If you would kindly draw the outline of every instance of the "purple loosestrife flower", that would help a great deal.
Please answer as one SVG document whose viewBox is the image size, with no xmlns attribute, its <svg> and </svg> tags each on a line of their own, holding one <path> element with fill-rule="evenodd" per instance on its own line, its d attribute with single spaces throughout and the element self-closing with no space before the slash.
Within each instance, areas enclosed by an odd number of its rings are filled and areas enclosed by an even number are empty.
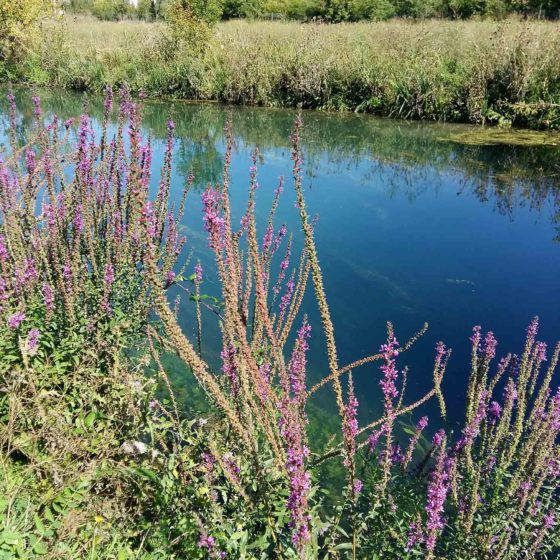
<svg viewBox="0 0 560 560">
<path fill-rule="evenodd" d="M 36 156 L 35 152 L 31 149 L 27 149 L 25 153 L 25 159 L 27 171 L 29 175 L 33 175 L 37 167 Z"/>
<path fill-rule="evenodd" d="M 281 284 L 284 279 L 286 271 L 289 265 L 291 253 L 291 242 L 289 241 L 287 245 L 285 254 L 283 259 L 280 264 L 280 269 L 276 283 L 273 288 L 274 295 L 277 297 L 281 289 Z"/>
<path fill-rule="evenodd" d="M 228 472 L 231 477 L 239 483 L 240 468 L 236 462 L 233 454 L 229 451 L 224 454 L 222 458 L 224 462 L 224 465 Z"/>
<path fill-rule="evenodd" d="M 530 510 L 530 512 L 531 516 L 536 517 L 542 507 L 542 502 L 541 500 L 537 500 Z"/>
<path fill-rule="evenodd" d="M 555 524 L 555 516 L 554 512 L 550 511 L 543 517 L 543 527 L 546 531 L 547 530 L 551 529 Z"/>
<path fill-rule="evenodd" d="M 212 453 L 208 452 L 202 452 L 202 462 L 203 468 L 205 472 L 205 477 L 208 483 L 212 482 L 214 478 L 214 470 L 216 462 L 216 459 Z"/>
<path fill-rule="evenodd" d="M 113 265 L 110 263 L 106 263 L 104 271 L 104 292 L 103 299 L 101 305 L 102 309 L 107 313 L 111 315 L 112 311 L 109 301 L 109 297 L 112 291 L 112 288 L 115 278 Z"/>
<path fill-rule="evenodd" d="M 432 440 L 432 444 L 434 448 L 436 448 L 440 447 L 445 437 L 445 432 L 443 429 L 439 429 L 434 435 Z"/>
<path fill-rule="evenodd" d="M 287 233 L 287 229 L 285 225 L 283 224 L 278 231 L 272 243 L 272 253 L 275 253 L 279 248 L 283 238 L 284 238 Z"/>
<path fill-rule="evenodd" d="M 295 286 L 295 281 L 291 277 L 286 284 L 286 290 L 281 299 L 280 306 L 279 304 L 280 317 L 283 318 L 285 314 L 287 308 L 291 300 Z"/>
<path fill-rule="evenodd" d="M 38 345 L 40 333 L 39 329 L 33 328 L 29 330 L 27 337 L 26 348 L 29 355 L 31 356 L 35 355 L 38 349 Z"/>
<path fill-rule="evenodd" d="M 415 433 L 410 437 L 406 452 L 404 457 L 403 466 L 405 468 L 410 464 L 415 449 L 417 445 L 423 431 L 427 427 L 428 423 L 428 417 L 424 415 L 418 422 L 416 426 Z"/>
<path fill-rule="evenodd" d="M 396 386 L 396 382 L 398 375 L 395 363 L 395 359 L 398 355 L 398 342 L 394 336 L 392 336 L 387 343 L 381 346 L 380 351 L 383 357 L 384 364 L 380 366 L 383 376 L 379 383 L 382 389 L 385 399 L 385 409 L 388 416 L 392 411 L 392 400 L 398 396 L 398 390 Z"/>
<path fill-rule="evenodd" d="M 415 548 L 415 546 L 424 542 L 424 536 L 422 528 L 421 523 L 416 521 L 410 523 L 409 529 L 406 550 L 408 552 Z"/>
<path fill-rule="evenodd" d="M 11 329 L 17 329 L 20 325 L 25 319 L 25 315 L 23 312 L 19 311 L 10 316 L 8 319 L 8 327 Z"/>
<path fill-rule="evenodd" d="M 43 301 L 47 312 L 47 317 L 51 314 L 54 309 L 54 292 L 48 283 L 44 282 L 42 286 Z"/>
<path fill-rule="evenodd" d="M 16 293 L 20 293 L 24 288 L 35 281 L 38 277 L 38 273 L 36 269 L 34 259 L 24 258 L 23 268 L 16 267 L 14 272 L 15 288 Z"/>
<path fill-rule="evenodd" d="M 346 452 L 344 460 L 344 464 L 347 468 L 354 464 L 354 458 L 356 451 L 356 443 L 355 439 L 358 432 L 358 426 L 357 413 L 359 404 L 354 392 L 352 377 L 350 375 L 348 389 L 348 397 L 344 407 L 342 422 L 342 429 Z"/>
<path fill-rule="evenodd" d="M 556 431 L 560 430 L 560 387 L 552 399 L 550 406 L 549 415 L 549 425 L 552 429 Z"/>
<path fill-rule="evenodd" d="M 443 358 L 445 356 L 446 352 L 446 348 L 445 344 L 441 341 L 439 341 L 436 345 L 436 350 L 435 367 L 438 371 L 440 369 Z"/>
<path fill-rule="evenodd" d="M 402 465 L 404 464 L 405 458 L 400 445 L 397 444 L 392 446 L 391 451 L 390 457 L 390 461 L 393 466 Z"/>
<path fill-rule="evenodd" d="M 286 506 L 290 512 L 290 521 L 288 525 L 292 532 L 292 542 L 300 553 L 309 539 L 309 525 L 310 517 L 307 511 L 307 501 L 310 488 L 310 477 L 305 468 L 305 460 L 309 454 L 309 450 L 303 443 L 303 436 L 300 416 L 296 409 L 284 400 L 281 406 L 281 417 L 280 422 L 281 434 L 286 444 L 286 469 L 289 477 L 290 491 Z"/>
<path fill-rule="evenodd" d="M 166 274 L 165 289 L 168 289 L 173 283 L 176 277 L 176 273 L 172 270 L 171 270 Z"/>
<path fill-rule="evenodd" d="M 113 104 L 113 96 L 114 98 L 113 91 L 111 87 L 112 86 L 107 85 L 104 90 L 105 97 L 104 98 L 104 109 L 107 114 L 111 112 Z"/>
<path fill-rule="evenodd" d="M 0 263 L 5 262 L 8 258 L 9 254 L 5 243 L 5 239 L 3 235 L 0 234 Z"/>
<path fill-rule="evenodd" d="M 495 421 L 500 417 L 502 410 L 502 408 L 498 402 L 494 401 L 493 400 L 490 404 L 488 411 L 490 418 L 494 421 Z"/>
<path fill-rule="evenodd" d="M 62 190 L 57 196 L 58 215 L 61 220 L 64 220 L 67 214 L 67 207 L 65 194 Z"/>
<path fill-rule="evenodd" d="M 215 539 L 211 536 L 208 535 L 207 532 L 203 531 L 200 536 L 198 543 L 199 548 L 204 548 L 208 550 L 210 550 L 214 547 L 215 543 Z"/>
<path fill-rule="evenodd" d="M 43 204 L 43 214 L 45 218 L 47 221 L 47 225 L 52 228 L 56 225 L 56 216 L 52 204 Z"/>
<path fill-rule="evenodd" d="M 517 495 L 517 496 L 523 504 L 524 503 L 526 502 L 528 495 L 532 487 L 532 483 L 529 481 L 521 481 L 518 488 Z"/>
<path fill-rule="evenodd" d="M 156 219 L 154 215 L 153 209 L 152 202 L 148 200 L 144 205 L 142 209 L 141 218 L 141 223 L 143 223 L 146 229 L 146 232 L 150 241 L 154 241 L 156 234 Z"/>
<path fill-rule="evenodd" d="M 356 496 L 360 494 L 363 488 L 363 482 L 359 479 L 355 479 L 353 485 L 353 490 L 354 496 Z"/>
<path fill-rule="evenodd" d="M 477 349 L 480 343 L 481 339 L 481 326 L 478 325 L 473 327 L 473 333 L 470 339 L 473 345 L 473 349 Z"/>
<path fill-rule="evenodd" d="M 371 433 L 367 440 L 368 446 L 368 453 L 373 453 L 377 446 L 382 435 L 386 432 L 387 428 L 384 423 L 379 429 Z"/>
<path fill-rule="evenodd" d="M 258 382 L 256 388 L 258 396 L 263 400 L 268 400 L 270 396 L 270 388 L 271 370 L 271 366 L 269 362 L 263 362 L 259 367 L 259 373 Z"/>
<path fill-rule="evenodd" d="M 198 262 L 195 267 L 195 275 L 194 279 L 195 283 L 199 284 L 202 282 L 203 276 L 203 269 L 200 263 L 201 262 Z"/>
<path fill-rule="evenodd" d="M 222 367 L 222 371 L 228 380 L 233 397 L 237 398 L 239 391 L 239 375 L 235 359 L 236 355 L 236 348 L 231 342 L 221 351 Z"/>
<path fill-rule="evenodd" d="M 106 293 L 110 292 L 115 279 L 114 268 L 111 263 L 106 263 L 104 271 L 104 289 Z"/>
<path fill-rule="evenodd" d="M 74 218 L 74 228 L 78 235 L 79 234 L 83 231 L 83 218 L 82 213 L 83 209 L 81 204 L 80 204 L 76 206 Z"/>
<path fill-rule="evenodd" d="M 496 354 L 497 340 L 496 340 L 492 331 L 488 331 L 485 336 L 483 348 L 482 352 L 487 360 L 490 360 L 494 358 Z"/>
<path fill-rule="evenodd" d="M 303 323 L 297 333 L 297 337 L 291 358 L 288 370 L 291 390 L 295 400 L 301 404 L 305 398 L 306 392 L 305 382 L 307 358 L 306 353 L 309 348 L 308 341 L 311 331 L 311 327 L 305 318 Z"/>
<path fill-rule="evenodd" d="M 476 414 L 469 424 L 463 429 L 463 434 L 454 447 L 455 452 L 459 452 L 465 447 L 472 444 L 479 433 L 481 424 L 487 414 L 487 407 L 486 402 L 487 396 L 487 392 L 483 391 L 480 396 L 479 402 Z"/>
<path fill-rule="evenodd" d="M 221 209 L 222 195 L 216 190 L 209 186 L 201 196 L 203 207 L 203 219 L 205 228 L 208 233 L 210 247 L 216 251 L 221 251 L 224 245 L 225 225 L 224 219 L 221 215 Z"/>
<path fill-rule="evenodd" d="M 536 345 L 536 359 L 538 364 L 539 364 L 544 361 L 546 361 L 546 354 L 547 344 L 543 342 L 537 342 Z"/>
<path fill-rule="evenodd" d="M 446 467 L 447 454 L 443 443 L 446 436 L 441 434 L 442 430 L 434 436 L 434 443 L 439 449 L 434 469 L 430 476 L 427 491 L 427 500 L 425 508 L 427 515 L 427 519 L 425 531 L 426 537 L 425 541 L 427 550 L 430 552 L 434 551 L 437 539 L 444 526 L 444 520 L 443 515 L 445 502 L 449 488 L 448 481 L 448 475 Z"/>
<path fill-rule="evenodd" d="M 262 249 L 263 253 L 267 254 L 271 246 L 273 237 L 273 228 L 271 223 L 267 227 L 262 243 Z"/>
<path fill-rule="evenodd" d="M 3 306 L 2 304 L 8 300 L 7 285 L 6 281 L 5 280 L 1 275 L 0 277 L 0 314 L 3 310 Z"/>
<path fill-rule="evenodd" d="M 69 261 L 67 261 L 63 266 L 63 277 L 65 281 L 67 289 L 72 290 L 73 276 L 71 265 Z"/>
<path fill-rule="evenodd" d="M 538 330 L 539 321 L 538 317 L 534 317 L 527 329 L 527 342 L 531 347 L 534 342 L 536 336 L 538 332 Z"/>
<path fill-rule="evenodd" d="M 89 116 L 85 113 L 80 116 L 80 124 L 78 130 L 78 145 L 77 143 L 78 152 L 83 155 L 86 153 L 88 146 L 88 142 L 89 138 L 93 133 L 91 126 L 91 122 Z"/>
<path fill-rule="evenodd" d="M 34 107 L 34 114 L 36 118 L 40 118 L 42 114 L 41 104 L 39 96 L 34 96 L 33 95 L 32 100 Z"/>
<path fill-rule="evenodd" d="M 555 458 L 553 458 L 549 460 L 548 465 L 548 475 L 553 479 L 560 477 L 560 460 Z"/>
</svg>

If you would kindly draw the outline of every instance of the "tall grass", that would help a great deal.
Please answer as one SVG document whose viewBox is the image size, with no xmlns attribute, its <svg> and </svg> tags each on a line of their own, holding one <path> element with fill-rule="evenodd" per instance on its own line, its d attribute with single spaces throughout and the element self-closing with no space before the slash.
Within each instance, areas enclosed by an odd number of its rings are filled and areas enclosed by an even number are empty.
<svg viewBox="0 0 560 560">
<path fill-rule="evenodd" d="M 46 24 L 41 44 L 25 64 L 4 72 L 4 77 L 43 85 L 100 91 L 106 83 L 117 85 L 127 82 L 134 91 L 144 90 L 150 95 L 272 106 L 297 106 L 334 110 L 354 110 L 406 118 L 436 119 L 467 122 L 495 122 L 546 128 L 559 126 L 558 107 L 560 103 L 560 36 L 558 23 L 542 21 L 443 21 L 362 23 L 331 25 L 304 25 L 296 23 L 233 21 L 217 25 L 211 37 L 204 36 L 204 44 L 196 47 L 176 34 L 170 35 L 163 25 L 134 22 L 102 22 L 81 18 L 76 21 L 66 20 L 62 27 Z"/>
</svg>

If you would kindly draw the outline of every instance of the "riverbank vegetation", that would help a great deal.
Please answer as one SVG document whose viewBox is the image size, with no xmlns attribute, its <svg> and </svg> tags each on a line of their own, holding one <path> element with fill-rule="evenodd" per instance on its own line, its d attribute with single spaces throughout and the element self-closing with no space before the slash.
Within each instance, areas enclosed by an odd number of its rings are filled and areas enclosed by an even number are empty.
<svg viewBox="0 0 560 560">
<path fill-rule="evenodd" d="M 195 7 L 211 8 L 216 17 L 224 19 L 245 18 L 289 19 L 306 21 L 317 19 L 328 22 L 371 20 L 379 21 L 396 17 L 413 19 L 442 18 L 462 19 L 476 17 L 504 18 L 509 15 L 520 15 L 525 17 L 556 18 L 560 17 L 560 3 L 556 0 L 359 0 L 191 0 L 190 4 Z M 134 3 L 123 0 L 70 0 L 63 5 L 72 13 L 90 13 L 101 19 L 116 20 L 126 17 L 136 17 L 141 19 L 150 20 L 165 18 L 167 6 L 176 0 L 140 0 Z"/>
<path fill-rule="evenodd" d="M 107 83 L 116 86 L 126 83 L 135 92 L 144 91 L 148 96 L 215 101 L 226 103 L 271 106 L 296 106 L 326 110 L 367 112 L 394 117 L 558 129 L 560 125 L 560 23 L 545 21 L 451 21 L 431 20 L 418 22 L 398 20 L 377 23 L 303 24 L 292 22 L 235 21 L 193 28 L 179 19 L 173 24 L 131 21 L 105 22 L 81 16 L 57 21 L 44 21 L 35 38 L 17 58 L 4 57 L 0 62 L 1 81 L 100 92 Z"/>
<path fill-rule="evenodd" d="M 408 341 L 399 340 L 398 329 L 387 323 L 387 337 L 369 355 L 341 365 L 330 313 L 302 184 L 301 118 L 296 120 L 290 140 L 293 175 L 280 181 L 264 227 L 254 219 L 260 157 L 256 149 L 249 165 L 247 204 L 240 221 L 233 220 L 229 204 L 229 170 L 232 148 L 231 123 L 226 122 L 227 145 L 221 177 L 194 200 L 189 176 L 182 196 L 169 203 L 175 122 L 167 122 L 165 153 L 160 175 L 152 169 L 152 143 L 142 135 L 142 105 L 123 88 L 116 108 L 111 89 L 105 93 L 103 125 L 97 130 L 87 112 L 74 119 L 45 118 L 39 98 L 33 98 L 32 125 L 24 128 L 9 94 L 10 115 L 0 176 L 0 557 L 121 559 L 214 558 L 388 559 L 447 558 L 551 559 L 558 556 L 560 394 L 553 378 L 560 350 L 537 340 L 538 319 L 532 320 L 518 354 L 498 353 L 495 336 L 475 326 L 471 337 L 472 361 L 463 426 L 453 432 L 446 424 L 446 405 L 440 384 L 453 357 L 442 341 L 434 350 L 433 383 L 418 402 L 408 401 L 403 354 L 414 344 L 421 344 L 426 325 Z M 199 204 L 215 265 L 204 269 L 189 259 L 188 240 L 182 238 L 180 225 L 186 204 Z M 166 354 L 174 354 L 205 399 L 196 415 L 180 411 L 168 382 Z M 332 389 L 339 413 L 330 438 L 318 448 L 310 433 L 310 413 L 318 386 Z M 364 374 L 377 376 L 382 393 L 382 416 L 368 425 L 360 425 L 352 378 Z M 329 367 L 319 385 L 311 385 L 307 370 L 308 344 L 323 344 Z M 213 368 L 200 351 L 210 320 L 220 327 L 219 365 Z M 295 201 L 302 232 L 288 232 L 274 217 L 285 196 Z M 196 309 L 195 325 L 181 328 L 169 290 L 188 298 Z M 323 332 L 311 332 L 306 316 L 309 304 L 318 305 Z M 339 489 L 324 478 L 328 464 L 344 475 Z M 439 414 L 428 419 L 421 408 L 430 399 L 438 404 Z M 398 419 L 412 412 L 416 425 L 404 434 Z M 220 297 L 207 298 L 205 283 L 217 283 Z M 300 255 L 296 253 L 295 235 L 304 237 Z M 117 127 L 107 125 L 116 112 Z"/>
</svg>

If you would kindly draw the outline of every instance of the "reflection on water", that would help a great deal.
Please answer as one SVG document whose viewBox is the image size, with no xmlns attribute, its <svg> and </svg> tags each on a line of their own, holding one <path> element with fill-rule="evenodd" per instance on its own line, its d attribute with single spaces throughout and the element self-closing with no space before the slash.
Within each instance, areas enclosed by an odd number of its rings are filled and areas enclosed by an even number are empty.
<svg viewBox="0 0 560 560">
<path fill-rule="evenodd" d="M 391 320 L 403 342 L 427 320 L 431 328 L 414 349 L 402 357 L 401 366 L 410 365 L 407 403 L 430 385 L 432 350 L 440 338 L 454 349 L 445 386 L 452 415 L 458 411 L 464 395 L 467 370 L 469 330 L 476 323 L 496 332 L 502 352 L 519 349 L 526 325 L 534 314 L 540 314 L 544 339 L 553 342 L 560 333 L 560 186 L 559 148 L 554 146 L 492 145 L 460 144 L 456 135 L 474 131 L 467 126 L 396 122 L 362 115 L 304 113 L 305 188 L 309 211 L 320 216 L 316 227 L 317 243 L 338 340 L 341 365 L 375 352 L 384 339 L 385 321 Z M 198 188 L 220 179 L 224 150 L 223 125 L 231 112 L 236 145 L 232 166 L 232 207 L 235 219 L 240 219 L 246 200 L 251 148 L 258 146 L 261 152 L 258 201 L 259 219 L 263 222 L 280 174 L 290 178 L 290 134 L 295 112 L 287 110 L 237 108 L 181 103 L 151 102 L 145 106 L 145 133 L 153 136 L 155 164 L 160 165 L 168 115 L 175 120 L 177 137 L 174 181 L 177 197 L 188 171 L 194 171 Z M 200 257 L 207 272 L 205 291 L 216 294 L 216 284 L 202 226 L 198 194 L 193 194 L 182 224 L 196 258 Z M 378 373 L 374 365 L 354 373 L 363 417 L 376 413 Z M 309 297 L 304 303 L 313 327 L 310 362 L 313 376 L 318 379 L 327 371 L 318 316 Z M 43 95 L 45 108 L 64 119 L 80 114 L 85 97 L 51 92 Z M 289 180 L 278 215 L 297 236 L 299 229 L 293 194 Z M 214 364 L 220 329 L 215 322 L 207 322 L 204 352 Z M 25 125 L 31 123 L 33 110 L 29 95 L 20 95 L 21 141 L 25 141 Z M 191 333 L 193 328 L 193 310 L 185 300 L 180 309 L 183 326 Z M 88 99 L 88 113 L 99 120 L 103 108 L 99 99 Z M 329 392 L 321 390 L 317 395 L 319 402 L 329 403 Z M 6 123 L 6 103 L 1 99 L 0 123 Z"/>
</svg>

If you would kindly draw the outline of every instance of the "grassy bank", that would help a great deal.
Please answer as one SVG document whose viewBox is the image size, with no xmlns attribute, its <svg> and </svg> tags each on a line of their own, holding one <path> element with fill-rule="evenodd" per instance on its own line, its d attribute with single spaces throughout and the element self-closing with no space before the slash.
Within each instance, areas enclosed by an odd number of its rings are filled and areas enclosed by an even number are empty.
<svg viewBox="0 0 560 560">
<path fill-rule="evenodd" d="M 100 22 L 86 17 L 43 25 L 38 44 L 22 63 L 3 71 L 3 79 L 46 86 L 98 91 L 106 84 L 128 83 L 134 91 L 143 90 L 149 95 L 267 106 L 298 106 L 328 110 L 354 110 L 396 117 L 481 123 L 486 122 L 543 128 L 560 128 L 560 24 L 552 22 L 507 20 L 503 22 L 477 21 L 456 22 L 448 21 L 358 23 L 334 25 L 303 25 L 296 23 L 235 21 L 220 24 L 198 46 L 170 35 L 163 25 L 134 22 Z"/>
</svg>

